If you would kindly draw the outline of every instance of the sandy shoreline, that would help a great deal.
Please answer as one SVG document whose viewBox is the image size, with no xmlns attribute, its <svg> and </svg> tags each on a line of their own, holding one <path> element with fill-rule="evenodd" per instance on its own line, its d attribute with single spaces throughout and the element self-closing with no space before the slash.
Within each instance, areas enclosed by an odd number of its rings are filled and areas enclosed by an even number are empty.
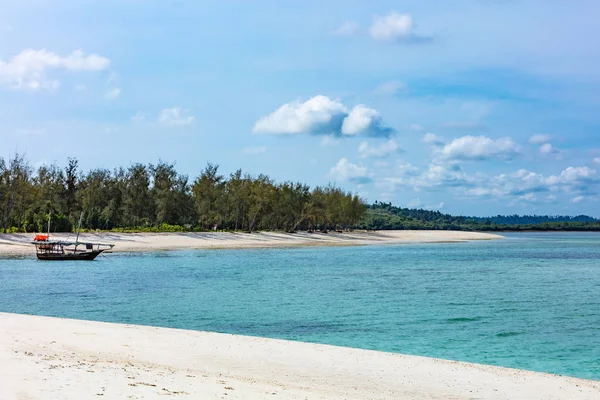
<svg viewBox="0 0 600 400">
<path fill-rule="evenodd" d="M 80 241 L 86 241 L 116 244 L 113 252 L 195 249 L 228 248 L 232 249 L 241 248 L 297 247 L 304 246 L 344 246 L 378 244 L 425 243 L 456 242 L 475 240 L 487 240 L 503 238 L 502 236 L 488 233 L 448 231 L 407 231 L 356 232 L 323 234 L 319 233 L 310 234 L 303 232 L 292 234 L 278 232 L 240 233 L 213 232 L 199 233 L 110 233 L 84 234 L 80 235 Z M 0 234 L 0 255 L 21 254 L 33 253 L 33 248 L 30 243 L 35 234 Z M 64 240 L 74 240 L 74 234 L 54 234 L 51 239 Z"/>
<path fill-rule="evenodd" d="M 600 382 L 504 368 L 379 352 L 252 337 L 139 326 L 102 323 L 0 313 L 0 399 L 83 399 L 98 398 L 121 399 L 159 399 L 166 395 L 195 399 L 357 399 L 600 399 Z"/>
</svg>

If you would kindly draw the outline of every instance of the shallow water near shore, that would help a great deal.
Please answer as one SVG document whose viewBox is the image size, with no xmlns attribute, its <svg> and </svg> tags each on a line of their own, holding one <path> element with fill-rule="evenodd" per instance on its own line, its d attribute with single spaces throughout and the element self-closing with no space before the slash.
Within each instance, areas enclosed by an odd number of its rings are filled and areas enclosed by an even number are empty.
<svg viewBox="0 0 600 400">
<path fill-rule="evenodd" d="M 600 380 L 600 233 L 508 233 L 505 240 L 462 243 L 393 245 L 353 247 L 183 251 L 103 255 L 93 262 L 41 262 L 29 257 L 0 260 L 0 311 L 272 337 L 459 360 L 561 374 Z"/>
</svg>

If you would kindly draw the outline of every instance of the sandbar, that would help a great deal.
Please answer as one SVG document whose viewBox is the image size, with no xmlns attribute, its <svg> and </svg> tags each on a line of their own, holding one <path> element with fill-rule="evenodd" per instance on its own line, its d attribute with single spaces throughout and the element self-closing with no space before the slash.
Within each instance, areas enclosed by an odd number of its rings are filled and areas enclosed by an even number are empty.
<svg viewBox="0 0 600 400">
<path fill-rule="evenodd" d="M 229 249 L 317 246 L 352 246 L 384 244 L 433 243 L 499 239 L 504 237 L 495 234 L 476 232 L 447 231 L 403 230 L 396 231 L 377 231 L 369 232 L 363 231 L 339 233 L 335 232 L 310 234 L 305 232 L 292 233 L 274 232 L 241 233 L 223 232 L 156 233 L 86 233 L 80 235 L 79 241 L 107 243 L 115 244 L 114 252 L 137 252 L 167 250 L 200 249 Z M 21 254 L 33 254 L 34 250 L 30 243 L 36 234 L 0 234 L 0 255 Z M 53 234 L 50 239 L 75 241 L 75 234 Z"/>
</svg>

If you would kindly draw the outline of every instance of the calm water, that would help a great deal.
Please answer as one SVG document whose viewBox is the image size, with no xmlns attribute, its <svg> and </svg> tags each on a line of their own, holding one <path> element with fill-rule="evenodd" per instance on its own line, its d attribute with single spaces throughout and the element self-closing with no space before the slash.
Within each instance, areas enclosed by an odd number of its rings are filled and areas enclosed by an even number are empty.
<svg viewBox="0 0 600 400">
<path fill-rule="evenodd" d="M 474 243 L 325 248 L 194 251 L 106 255 L 91 263 L 41 262 L 30 259 L 0 259 L 0 311 L 223 332 L 307 341 L 468 361 L 556 373 L 600 380 L 600 234 L 563 234 L 508 234 L 506 240 Z"/>
</svg>

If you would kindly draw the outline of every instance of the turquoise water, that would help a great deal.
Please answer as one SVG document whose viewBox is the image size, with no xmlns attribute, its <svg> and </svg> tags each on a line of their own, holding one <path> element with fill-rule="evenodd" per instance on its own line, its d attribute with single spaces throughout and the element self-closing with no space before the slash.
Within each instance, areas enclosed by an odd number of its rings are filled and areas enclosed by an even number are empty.
<svg viewBox="0 0 600 400">
<path fill-rule="evenodd" d="M 460 360 L 562 374 L 600 380 L 600 233 L 507 234 L 507 240 L 453 244 L 395 245 L 360 247 L 189 251 L 103 255 L 94 262 L 41 262 L 30 258 L 0 260 L 0 311 L 223 332 L 298 340 Z"/>
</svg>

